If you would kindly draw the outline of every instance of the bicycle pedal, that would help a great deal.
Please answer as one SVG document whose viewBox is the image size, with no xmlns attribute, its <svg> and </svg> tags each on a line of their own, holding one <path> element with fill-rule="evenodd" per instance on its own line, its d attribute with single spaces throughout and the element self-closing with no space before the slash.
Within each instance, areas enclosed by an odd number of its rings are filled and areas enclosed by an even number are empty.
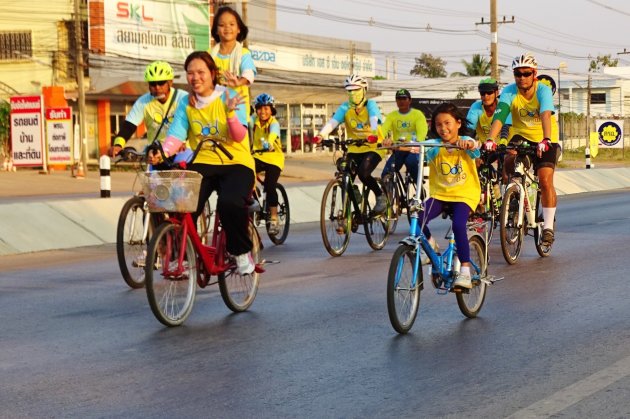
<svg viewBox="0 0 630 419">
<path fill-rule="evenodd" d="M 259 273 L 259 274 L 265 272 L 264 266 L 263 268 L 263 263 L 259 263 L 255 265 L 255 269 L 254 272 Z"/>
</svg>

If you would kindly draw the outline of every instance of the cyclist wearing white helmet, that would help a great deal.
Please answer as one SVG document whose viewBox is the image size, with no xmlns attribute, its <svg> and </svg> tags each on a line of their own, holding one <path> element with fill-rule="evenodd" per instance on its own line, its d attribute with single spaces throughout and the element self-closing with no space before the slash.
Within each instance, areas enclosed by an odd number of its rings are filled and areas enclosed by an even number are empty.
<svg viewBox="0 0 630 419">
<path fill-rule="evenodd" d="M 344 87 L 348 94 L 348 101 L 341 104 L 332 117 L 324 126 L 316 136 L 316 142 L 327 136 L 342 123 L 345 123 L 347 137 L 353 139 L 367 139 L 367 143 L 361 146 L 352 145 L 348 149 L 348 156 L 354 160 L 358 169 L 358 176 L 363 183 L 376 194 L 376 203 L 373 211 L 380 214 L 386 210 L 386 198 L 376 180 L 371 174 L 385 155 L 385 150 L 377 150 L 377 143 L 383 142 L 379 130 L 379 123 L 381 119 L 381 114 L 376 102 L 367 98 L 368 81 L 365 77 L 355 74 L 351 74 L 344 80 Z"/>
<path fill-rule="evenodd" d="M 147 139 L 151 142 L 164 139 L 178 104 L 183 100 L 187 100 L 188 93 L 172 87 L 174 77 L 174 73 L 171 66 L 166 61 L 154 61 L 145 68 L 144 79 L 148 84 L 149 92 L 139 97 L 128 114 L 114 140 L 112 152 L 114 156 L 118 154 L 136 131 L 139 125 L 144 122 L 147 132 Z M 158 159 L 157 154 L 151 154 L 149 163 L 156 163 Z"/>
<path fill-rule="evenodd" d="M 274 104 L 274 98 L 270 95 L 266 93 L 262 93 L 255 98 L 253 104 L 256 114 L 251 116 L 249 124 L 252 134 L 253 146 L 253 150 L 263 150 L 266 152 L 258 153 L 254 152 L 255 169 L 256 173 L 265 172 L 264 181 L 264 191 L 266 195 L 271 217 L 270 224 L 268 231 L 270 235 L 274 236 L 279 233 L 279 229 L 277 217 L 278 209 L 278 198 L 276 186 L 281 173 L 284 167 L 284 156 L 280 136 L 280 126 L 275 117 L 276 111 Z"/>
<path fill-rule="evenodd" d="M 495 113 L 486 148 L 493 148 L 492 139 L 496 139 L 509 114 L 512 116 L 512 136 L 511 141 L 528 141 L 537 147 L 537 157 L 533 163 L 538 176 L 540 186 L 544 225 L 542 236 L 542 243 L 549 247 L 554 241 L 554 222 L 557 203 L 557 197 L 553 181 L 554 172 L 560 150 L 558 125 L 553 102 L 553 95 L 549 86 L 536 80 L 538 66 L 535 58 L 528 52 L 514 58 L 512 65 L 515 83 L 506 86 L 503 90 Z M 504 169 L 508 172 L 513 169 L 514 156 L 506 156 Z"/>
</svg>

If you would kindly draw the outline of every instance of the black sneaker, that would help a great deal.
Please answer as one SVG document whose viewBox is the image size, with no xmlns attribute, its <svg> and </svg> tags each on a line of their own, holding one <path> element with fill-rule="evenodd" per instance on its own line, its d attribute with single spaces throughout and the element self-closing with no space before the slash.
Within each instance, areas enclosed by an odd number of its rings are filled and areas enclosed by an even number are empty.
<svg viewBox="0 0 630 419">
<path fill-rule="evenodd" d="M 553 243 L 555 239 L 554 235 L 554 231 L 550 229 L 544 229 L 542 233 L 542 235 L 541 244 L 545 246 L 551 246 Z"/>
<path fill-rule="evenodd" d="M 373 213 L 377 214 L 381 214 L 385 212 L 387 208 L 387 200 L 385 195 L 384 194 L 377 197 L 375 205 L 373 209 Z"/>
</svg>

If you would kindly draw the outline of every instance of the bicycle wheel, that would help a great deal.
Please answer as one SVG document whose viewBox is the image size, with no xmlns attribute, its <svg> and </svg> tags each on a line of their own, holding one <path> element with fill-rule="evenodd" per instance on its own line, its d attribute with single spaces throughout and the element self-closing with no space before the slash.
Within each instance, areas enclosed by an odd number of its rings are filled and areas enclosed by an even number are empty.
<svg viewBox="0 0 630 419">
<path fill-rule="evenodd" d="M 321 205 L 320 220 L 320 229 L 324 245 L 326 249 L 331 256 L 339 256 L 343 254 L 348 247 L 351 231 L 350 212 L 349 205 L 351 205 L 347 194 L 344 190 L 340 179 L 333 179 L 327 185 L 324 192 Z"/>
<path fill-rule="evenodd" d="M 535 246 L 538 253 L 541 257 L 548 257 L 551 253 L 552 246 L 547 246 L 542 244 L 541 239 L 542 241 L 543 220 L 542 207 L 540 197 L 540 189 L 537 193 L 536 206 L 536 227 L 534 230 L 534 234 Z M 554 224 L 555 226 L 555 219 Z"/>
<path fill-rule="evenodd" d="M 385 175 L 383 179 L 383 186 L 384 190 L 388 197 L 391 207 L 391 216 L 389 222 L 389 234 L 393 234 L 395 232 L 397 225 L 399 216 L 401 215 L 402 211 L 399 193 L 395 181 L 395 177 L 392 176 L 394 175 L 390 173 Z"/>
<path fill-rule="evenodd" d="M 516 263 L 521 251 L 524 235 L 524 224 L 519 228 L 517 226 L 519 221 L 518 216 L 520 192 L 519 188 L 515 185 L 506 190 L 503 199 L 500 215 L 500 237 L 502 252 L 505 259 L 508 264 L 512 264 Z"/>
<path fill-rule="evenodd" d="M 481 238 L 477 236 L 473 236 L 469 240 L 471 262 L 478 267 L 479 271 L 471 270 L 472 281 L 473 287 L 469 290 L 464 290 L 456 293 L 457 303 L 462 313 L 469 318 L 475 318 L 484 304 L 487 288 L 487 284 L 480 279 L 487 277 L 487 265 L 486 248 Z"/>
<path fill-rule="evenodd" d="M 382 250 L 388 239 L 390 230 L 389 227 L 390 220 L 393 216 L 391 204 L 388 201 L 385 213 L 381 214 L 373 214 L 372 209 L 376 203 L 376 196 L 373 191 L 370 190 L 364 187 L 366 196 L 364 204 L 363 213 L 364 229 L 368 243 L 373 250 Z M 382 183 L 379 178 L 377 179 L 380 189 L 384 190 Z"/>
<path fill-rule="evenodd" d="M 278 196 L 278 212 L 277 217 L 280 234 L 274 235 L 269 234 L 269 229 L 270 225 L 269 220 L 267 220 L 266 227 L 270 240 L 277 245 L 283 244 L 288 235 L 290 226 L 290 210 L 288 196 L 283 185 L 277 183 L 276 188 Z"/>
<path fill-rule="evenodd" d="M 146 288 L 149 304 L 154 315 L 162 323 L 167 326 L 177 326 L 182 324 L 188 317 L 191 312 L 195 298 L 197 274 L 197 257 L 190 237 L 186 237 L 186 243 L 182 243 L 182 225 L 170 223 L 163 223 L 157 229 L 149 244 L 145 270 L 146 274 Z M 182 265 L 183 271 L 179 273 L 179 256 L 184 252 Z"/>
<path fill-rule="evenodd" d="M 414 265 L 416 258 L 416 252 L 414 247 L 402 243 L 395 251 L 390 263 L 388 274 L 387 291 L 387 303 L 389 319 L 393 327 L 398 333 L 405 334 L 410 330 L 415 321 L 419 307 L 423 280 L 422 271 L 418 265 L 418 273 L 416 278 L 413 277 Z"/>
<path fill-rule="evenodd" d="M 117 226 L 116 243 L 117 256 L 120 270 L 124 280 L 130 287 L 135 289 L 142 288 L 145 282 L 145 274 L 144 269 L 147 250 L 147 244 L 153 229 L 150 222 L 146 240 L 143 237 L 144 231 L 144 224 L 147 213 L 144 197 L 139 196 L 134 196 L 125 203 L 120 213 Z"/>
<path fill-rule="evenodd" d="M 234 263 L 228 270 L 218 275 L 218 279 L 221 297 L 228 308 L 235 312 L 242 312 L 247 310 L 253 303 L 256 296 L 259 285 L 259 280 L 260 274 L 255 271 L 251 274 L 245 275 L 240 275 Z M 262 261 L 260 237 L 252 221 L 250 221 L 248 229 L 253 245 L 251 252 L 252 257 L 255 264 L 258 264 Z M 226 234 L 223 229 L 221 234 Z M 226 253 L 226 257 L 230 257 Z"/>
<path fill-rule="evenodd" d="M 207 245 L 210 244 L 213 232 L 214 226 L 214 217 L 215 215 L 211 208 L 210 203 L 208 199 L 205 204 L 202 214 L 198 217 L 197 222 L 197 231 L 201 239 L 202 243 Z"/>
</svg>

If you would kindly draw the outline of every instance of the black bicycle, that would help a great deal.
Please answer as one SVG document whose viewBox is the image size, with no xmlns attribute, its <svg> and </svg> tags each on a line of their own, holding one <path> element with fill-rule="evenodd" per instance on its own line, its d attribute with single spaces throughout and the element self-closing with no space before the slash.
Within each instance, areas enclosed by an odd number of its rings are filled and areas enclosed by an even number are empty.
<svg viewBox="0 0 630 419">
<path fill-rule="evenodd" d="M 257 227 L 264 223 L 268 235 L 270 239 L 274 244 L 279 245 L 284 243 L 288 235 L 290 226 L 290 209 L 288 197 L 286 190 L 283 185 L 278 182 L 276 184 L 276 190 L 278 198 L 277 215 L 277 224 L 278 232 L 274 234 L 270 231 L 272 218 L 264 190 L 264 178 L 261 178 L 260 173 L 256 173 L 256 177 L 257 183 L 254 191 L 253 198 L 256 202 L 250 207 L 253 214 L 254 225 Z M 254 150 L 252 154 L 261 154 L 269 150 Z"/>
<path fill-rule="evenodd" d="M 389 201 L 385 212 L 378 214 L 371 211 L 376 202 L 376 196 L 366 185 L 362 185 L 362 191 L 354 182 L 356 171 L 355 163 L 348 155 L 348 146 L 352 145 L 361 146 L 367 144 L 367 140 L 334 138 L 322 140 L 321 145 L 334 148 L 342 152 L 342 156 L 336 159 L 336 171 L 335 176 L 326 186 L 322 199 L 320 217 L 320 229 L 324 245 L 329 254 L 333 256 L 341 256 L 345 251 L 349 243 L 351 233 L 358 231 L 359 225 L 363 225 L 367 241 L 372 249 L 379 250 L 384 247 L 389 236 L 390 228 L 389 224 L 393 216 L 392 209 Z M 380 186 L 382 190 L 382 183 L 381 179 L 376 179 Z"/>
</svg>

